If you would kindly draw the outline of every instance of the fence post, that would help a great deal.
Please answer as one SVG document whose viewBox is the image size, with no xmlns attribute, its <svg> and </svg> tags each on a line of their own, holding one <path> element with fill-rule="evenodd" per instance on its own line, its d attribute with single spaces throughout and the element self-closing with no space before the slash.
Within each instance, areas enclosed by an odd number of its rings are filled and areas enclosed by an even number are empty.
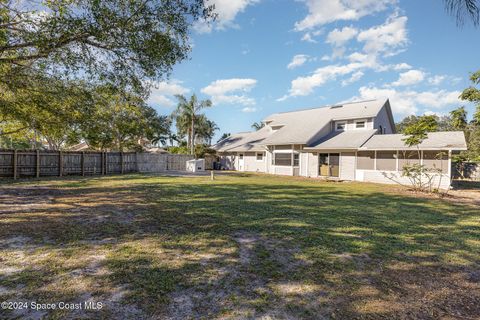
<svg viewBox="0 0 480 320">
<path fill-rule="evenodd" d="M 63 155 L 62 151 L 59 151 L 59 176 L 61 177 L 63 174 Z"/>
<path fill-rule="evenodd" d="M 108 173 L 108 152 L 105 152 L 105 175 L 109 174 Z"/>
<path fill-rule="evenodd" d="M 135 169 L 137 170 L 135 170 L 138 174 L 139 170 L 138 156 L 138 152 L 135 152 Z"/>
<path fill-rule="evenodd" d="M 102 151 L 102 153 L 100 153 L 100 157 L 102 164 L 100 166 L 101 170 L 100 174 L 103 176 L 105 173 L 105 160 L 104 153 L 106 153 Z"/>
<path fill-rule="evenodd" d="M 38 149 L 36 151 L 36 177 L 39 178 L 40 176 L 40 153 Z"/>
<path fill-rule="evenodd" d="M 85 176 L 85 152 L 82 151 L 81 156 L 81 172 L 82 176 Z"/>
<path fill-rule="evenodd" d="M 124 154 L 122 151 L 120 154 L 121 170 L 121 174 L 124 174 Z"/>
<path fill-rule="evenodd" d="M 17 178 L 17 150 L 14 150 L 13 153 L 13 177 L 15 181 Z"/>
</svg>

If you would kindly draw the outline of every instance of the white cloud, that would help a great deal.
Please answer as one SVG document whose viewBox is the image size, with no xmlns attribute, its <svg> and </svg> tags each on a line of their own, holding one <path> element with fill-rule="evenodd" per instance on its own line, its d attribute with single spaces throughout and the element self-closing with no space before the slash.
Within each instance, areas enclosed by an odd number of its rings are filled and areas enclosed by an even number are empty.
<svg viewBox="0 0 480 320">
<path fill-rule="evenodd" d="M 363 77 L 364 73 L 362 71 L 358 71 L 354 73 L 353 73 L 351 77 L 348 79 L 342 81 L 342 86 L 345 86 L 355 82 L 359 80 Z"/>
<path fill-rule="evenodd" d="M 317 41 L 312 37 L 317 36 L 318 36 L 324 33 L 324 29 L 321 29 L 317 30 L 305 33 L 300 40 L 313 43 L 317 43 Z"/>
<path fill-rule="evenodd" d="M 408 18 L 404 16 L 398 16 L 394 15 L 389 17 L 385 23 L 362 31 L 358 34 L 357 39 L 360 42 L 364 42 L 364 52 L 376 54 L 383 53 L 390 56 L 395 53 L 394 49 L 403 48 L 408 42 L 406 26 Z"/>
<path fill-rule="evenodd" d="M 177 80 L 173 80 L 169 82 L 165 81 L 151 84 L 152 86 L 150 91 L 150 95 L 148 101 L 148 103 L 155 105 L 167 107 L 171 107 L 175 105 L 175 101 L 171 99 L 171 97 L 178 94 L 181 95 L 188 93 L 190 90 L 182 86 L 182 82 Z"/>
<path fill-rule="evenodd" d="M 323 85 L 328 81 L 336 79 L 339 76 L 346 75 L 358 70 L 364 66 L 362 63 L 354 62 L 356 63 L 350 63 L 346 65 L 331 65 L 317 69 L 312 75 L 303 77 L 298 77 L 291 82 L 291 87 L 288 94 L 276 100 L 282 101 L 289 97 L 298 96 L 305 96 L 311 94 L 315 88 Z"/>
<path fill-rule="evenodd" d="M 288 69 L 293 69 L 302 65 L 306 62 L 308 61 L 309 57 L 308 55 L 302 54 L 298 54 L 293 57 L 292 60 L 287 66 Z"/>
<path fill-rule="evenodd" d="M 436 75 L 432 77 L 429 77 L 428 80 L 429 84 L 434 85 L 438 85 L 446 79 L 446 76 L 442 75 Z"/>
<path fill-rule="evenodd" d="M 330 32 L 327 36 L 327 38 L 326 42 L 331 44 L 335 46 L 342 46 L 351 39 L 355 37 L 358 33 L 358 30 L 352 27 L 345 27 L 342 29 L 335 29 Z"/>
<path fill-rule="evenodd" d="M 307 32 L 308 33 L 306 33 L 302 36 L 301 40 L 304 41 L 312 43 L 316 43 L 318 42 L 314 39 L 313 38 L 311 34 Z"/>
<path fill-rule="evenodd" d="M 258 110 L 254 107 L 244 107 L 242 110 L 242 112 L 248 113 L 255 112 Z"/>
<path fill-rule="evenodd" d="M 234 23 L 234 21 L 237 15 L 242 12 L 250 5 L 256 4 L 260 0 L 205 0 L 205 5 L 215 5 L 214 11 L 217 15 L 216 21 L 208 23 L 204 21 L 200 21 L 194 24 L 194 28 L 197 32 L 202 33 L 208 33 L 215 29 L 216 30 L 224 30 L 228 28 L 234 28 L 239 26 Z"/>
<path fill-rule="evenodd" d="M 396 64 L 392 66 L 393 70 L 399 71 L 402 70 L 410 69 L 412 68 L 409 64 L 405 63 L 398 63 L 400 64 Z"/>
<path fill-rule="evenodd" d="M 393 88 L 361 87 L 359 90 L 359 95 L 358 99 L 362 100 L 369 99 L 389 98 L 394 112 L 394 114 L 405 115 L 416 114 L 419 110 L 420 107 L 424 107 L 440 109 L 444 108 L 448 106 L 453 106 L 459 103 L 458 97 L 460 93 L 459 91 L 447 91 L 443 90 L 418 92 L 413 90 L 399 91 Z"/>
<path fill-rule="evenodd" d="M 392 83 L 391 85 L 396 86 L 403 86 L 412 85 L 420 82 L 424 80 L 425 76 L 425 72 L 418 70 L 410 70 L 400 74 L 398 80 Z"/>
<path fill-rule="evenodd" d="M 308 10 L 308 15 L 302 20 L 296 23 L 295 24 L 295 30 L 300 31 L 308 30 L 325 24 L 339 20 L 357 20 L 361 17 L 385 10 L 389 4 L 395 3 L 396 0 L 325 0 L 302 0 L 306 3 Z"/>
<path fill-rule="evenodd" d="M 255 104 L 255 100 L 240 93 L 245 93 L 251 90 L 256 84 L 258 80 L 252 79 L 246 79 L 235 78 L 231 79 L 227 79 L 217 80 L 213 82 L 209 85 L 200 91 L 205 94 L 210 96 L 215 104 L 234 104 L 251 105 Z"/>
</svg>

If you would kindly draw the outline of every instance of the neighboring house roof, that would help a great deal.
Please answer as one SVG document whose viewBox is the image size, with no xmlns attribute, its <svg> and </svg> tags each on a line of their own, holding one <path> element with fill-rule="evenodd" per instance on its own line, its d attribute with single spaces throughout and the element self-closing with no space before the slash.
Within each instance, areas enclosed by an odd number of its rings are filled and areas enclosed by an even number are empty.
<svg viewBox="0 0 480 320">
<path fill-rule="evenodd" d="M 163 154 L 167 154 L 170 153 L 166 150 L 162 148 L 158 147 L 153 147 L 151 148 L 145 148 L 144 150 L 147 152 L 152 153 Z"/>
<path fill-rule="evenodd" d="M 281 129 L 271 134 L 263 143 L 267 145 L 290 144 L 309 144 L 321 130 L 325 127 L 330 125 L 331 121 L 364 118 L 376 117 L 381 109 L 388 100 L 370 100 L 365 101 L 346 103 L 333 106 L 327 106 L 318 108 L 274 114 L 263 120 L 271 126 L 283 125 Z"/>
<path fill-rule="evenodd" d="M 449 132 L 434 132 L 428 133 L 428 138 L 423 141 L 419 146 L 419 149 L 424 150 L 437 150 L 441 149 L 446 150 L 467 150 L 467 147 L 463 131 L 451 131 Z M 374 135 L 359 149 L 376 150 L 416 150 L 418 147 L 406 147 L 404 140 L 407 136 L 400 134 L 385 134 L 381 135 Z"/>
<path fill-rule="evenodd" d="M 357 149 L 360 147 L 375 134 L 378 130 L 352 130 L 350 131 L 334 131 L 319 140 L 308 145 L 305 149 L 325 150 L 330 149 Z"/>
<path fill-rule="evenodd" d="M 85 142 L 81 142 L 81 143 L 74 145 L 69 148 L 70 151 L 81 151 L 88 150 L 90 148 L 88 144 Z"/>
</svg>

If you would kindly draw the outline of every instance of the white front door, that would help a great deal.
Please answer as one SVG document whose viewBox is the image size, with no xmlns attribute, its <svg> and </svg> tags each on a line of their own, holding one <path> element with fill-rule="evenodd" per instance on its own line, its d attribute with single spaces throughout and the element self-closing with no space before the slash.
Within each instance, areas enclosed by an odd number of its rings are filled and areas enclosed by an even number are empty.
<svg viewBox="0 0 480 320">
<path fill-rule="evenodd" d="M 244 171 L 244 154 L 240 153 L 242 154 L 239 154 L 238 165 L 238 171 Z"/>
</svg>

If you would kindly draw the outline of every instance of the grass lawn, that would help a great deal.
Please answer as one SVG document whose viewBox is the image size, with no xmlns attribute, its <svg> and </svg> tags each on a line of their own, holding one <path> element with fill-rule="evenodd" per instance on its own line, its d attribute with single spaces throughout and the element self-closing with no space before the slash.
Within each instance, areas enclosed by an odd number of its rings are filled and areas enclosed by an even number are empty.
<svg viewBox="0 0 480 320">
<path fill-rule="evenodd" d="M 67 318 L 180 319 L 191 318 L 354 319 L 382 319 L 387 318 L 416 319 L 480 319 L 480 208 L 478 204 L 415 195 L 398 187 L 372 184 L 324 182 L 310 179 L 249 174 L 220 175 L 214 182 L 207 177 L 172 177 L 132 175 L 91 178 L 67 178 L 59 180 L 7 182 L 0 184 L 0 300 L 46 303 L 95 301 L 104 303 L 100 310 L 0 310 L 0 318 L 30 317 Z"/>
</svg>

